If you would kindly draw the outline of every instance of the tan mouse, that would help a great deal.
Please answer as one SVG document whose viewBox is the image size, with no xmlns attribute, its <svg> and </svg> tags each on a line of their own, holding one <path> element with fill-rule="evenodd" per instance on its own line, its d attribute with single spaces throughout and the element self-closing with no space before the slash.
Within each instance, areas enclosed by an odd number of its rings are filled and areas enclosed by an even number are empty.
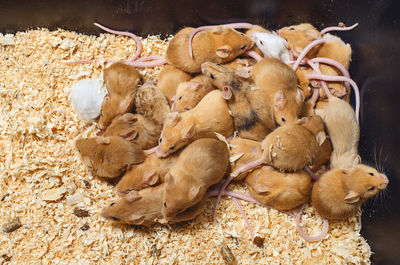
<svg viewBox="0 0 400 265">
<path fill-rule="evenodd" d="M 136 143 L 143 149 L 149 149 L 157 145 L 160 134 L 163 126 L 139 114 L 126 113 L 114 119 L 104 132 L 103 136 L 111 136 L 113 135 L 120 136 L 129 141 Z"/>
<path fill-rule="evenodd" d="M 310 199 L 311 191 L 311 179 L 309 175 L 302 170 L 294 173 L 282 173 L 273 169 L 271 166 L 265 166 L 256 170 L 255 170 L 248 175 L 246 179 L 246 184 L 249 189 L 251 196 L 260 202 L 271 206 L 282 211 L 292 209 L 306 202 Z"/>
<path fill-rule="evenodd" d="M 199 138 L 212 137 L 216 138 L 215 132 L 227 137 L 233 134 L 234 130 L 234 125 L 233 120 L 229 113 L 228 105 L 222 97 L 220 90 L 213 90 L 204 97 L 194 109 L 180 113 L 174 112 L 169 115 L 166 122 L 163 127 L 157 151 L 158 157 L 165 157 L 191 142 Z"/>
<path fill-rule="evenodd" d="M 240 137 L 257 141 L 261 141 L 269 133 L 275 128 L 275 124 L 273 116 L 273 110 L 268 95 L 262 90 L 252 84 L 250 80 L 246 78 L 246 74 L 234 69 L 210 62 L 202 64 L 202 72 L 210 78 L 212 82 L 218 89 L 222 91 L 222 95 L 229 105 L 229 109 L 234 119 L 236 129 L 239 133 Z"/>
<path fill-rule="evenodd" d="M 145 159 L 143 163 L 136 165 L 132 166 L 126 173 L 118 183 L 115 188 L 117 194 L 120 196 L 126 195 L 128 193 L 133 190 L 140 190 L 149 186 L 153 186 L 165 181 L 164 180 L 165 176 L 172 166 L 176 161 L 180 152 L 176 152 L 166 158 L 158 158 L 155 153 L 151 154 Z"/>
<path fill-rule="evenodd" d="M 137 88 L 135 95 L 135 104 L 136 112 L 148 118 L 153 120 L 159 124 L 163 124 L 167 115 L 170 111 L 170 106 L 169 108 L 168 102 L 165 96 L 161 91 L 152 81 L 149 81 Z"/>
<path fill-rule="evenodd" d="M 273 102 L 275 121 L 280 125 L 297 120 L 298 116 L 300 115 L 305 97 L 303 91 L 298 88 L 299 83 L 295 72 L 287 65 L 280 60 L 275 58 L 264 58 L 253 66 L 250 71 L 251 76 L 257 86 L 270 96 L 270 101 Z"/>
<path fill-rule="evenodd" d="M 356 165 L 353 164 L 343 168 L 336 168 L 329 171 L 322 175 L 314 185 L 312 192 L 312 204 L 313 206 L 320 216 L 330 219 L 344 219 L 354 216 L 361 205 L 369 198 L 375 195 L 380 191 L 385 189 L 388 184 L 388 179 L 384 174 L 380 174 L 376 169 L 362 164 Z"/>
<path fill-rule="evenodd" d="M 206 196 L 206 192 L 209 187 L 217 183 L 222 179 L 226 172 L 228 167 L 229 161 L 228 149 L 225 143 L 216 139 L 204 138 L 195 141 L 182 151 L 177 160 L 165 177 L 165 191 L 163 199 L 163 204 L 162 213 L 164 218 L 168 219 L 192 206 L 200 201 Z"/>
<path fill-rule="evenodd" d="M 308 23 L 303 23 L 301 24 L 284 27 L 278 31 L 278 34 L 287 41 L 290 49 L 295 57 L 298 57 L 303 50 L 307 45 L 313 41 L 321 38 L 321 34 L 315 27 Z M 317 52 L 321 45 L 317 45 L 307 53 L 306 58 L 312 58 L 316 56 Z"/>
<path fill-rule="evenodd" d="M 76 142 L 76 147 L 81 155 L 83 163 L 90 169 L 93 170 L 96 175 L 100 177 L 106 177 L 110 178 L 120 176 L 125 172 L 129 165 L 141 163 L 145 160 L 145 155 L 139 145 L 125 140 L 121 137 L 117 136 L 106 137 L 98 136 L 93 138 L 83 139 L 78 139 Z"/>
<path fill-rule="evenodd" d="M 215 88 L 211 81 L 207 76 L 200 74 L 189 81 L 180 83 L 176 91 L 175 99 L 174 103 L 171 108 L 171 111 L 175 111 L 180 112 L 189 110 L 195 107 L 205 95 Z"/>
<path fill-rule="evenodd" d="M 171 65 L 166 65 L 160 73 L 157 78 L 157 85 L 167 98 L 170 104 L 172 104 L 173 100 L 172 100 L 176 93 L 179 84 L 183 82 L 187 82 L 192 79 L 191 75 Z"/>
<path fill-rule="evenodd" d="M 193 60 L 191 57 L 188 50 L 189 42 L 189 37 L 194 28 L 187 27 L 179 31 L 170 42 L 166 54 L 166 59 L 168 63 L 188 73 L 197 73 L 201 71 L 201 64 L 208 61 L 218 63 L 224 63 L 229 62 L 245 52 L 255 44 L 253 42 L 249 37 L 242 33 L 231 28 L 223 27 L 219 26 L 212 29 L 199 32 L 194 36 L 192 43 L 193 55 Z"/>
<path fill-rule="evenodd" d="M 102 113 L 99 120 L 99 124 L 101 128 L 107 127 L 111 122 L 113 118 L 119 115 L 133 111 L 135 92 L 137 88 L 144 81 L 141 75 L 134 67 L 121 63 L 115 63 L 104 70 L 104 83 L 108 91 L 108 94 L 105 98 L 102 104 Z"/>
</svg>

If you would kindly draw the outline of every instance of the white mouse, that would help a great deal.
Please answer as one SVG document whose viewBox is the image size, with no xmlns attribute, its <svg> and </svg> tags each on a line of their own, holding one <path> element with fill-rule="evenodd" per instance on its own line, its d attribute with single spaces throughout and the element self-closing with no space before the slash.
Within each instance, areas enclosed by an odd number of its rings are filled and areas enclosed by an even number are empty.
<svg viewBox="0 0 400 265">
<path fill-rule="evenodd" d="M 82 79 L 76 83 L 71 87 L 70 94 L 70 98 L 71 104 L 78 117 L 86 121 L 91 121 L 95 119 L 100 116 L 102 103 L 108 91 L 103 87 L 103 79 Z"/>
<path fill-rule="evenodd" d="M 290 61 L 290 56 L 286 40 L 282 38 L 277 34 L 275 32 L 271 33 L 261 32 L 253 32 L 251 38 L 253 39 L 257 46 L 262 52 L 265 58 L 273 57 L 279 59 L 288 65 Z"/>
</svg>

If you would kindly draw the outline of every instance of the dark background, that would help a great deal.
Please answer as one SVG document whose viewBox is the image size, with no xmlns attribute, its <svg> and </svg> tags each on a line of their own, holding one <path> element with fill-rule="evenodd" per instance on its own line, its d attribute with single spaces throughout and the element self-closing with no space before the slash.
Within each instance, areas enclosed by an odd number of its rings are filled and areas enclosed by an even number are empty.
<svg viewBox="0 0 400 265">
<path fill-rule="evenodd" d="M 29 1 L 16 1 L 0 0 L 0 32 L 4 33 L 20 31 L 40 27 L 46 27 L 53 30 L 59 28 L 92 34 L 99 34 L 100 30 L 92 25 L 95 21 L 114 29 L 129 30 L 141 36 L 157 33 L 166 34 L 173 33 L 184 26 L 198 26 L 208 24 L 218 24 L 234 22 L 249 22 L 262 25 L 271 29 L 302 22 L 310 22 L 320 29 L 342 21 L 351 26 L 355 22 L 361 23 L 354 31 L 336 33 L 353 47 L 353 59 L 350 69 L 351 76 L 360 87 L 362 104 L 360 117 L 361 135 L 359 150 L 364 163 L 382 166 L 390 181 L 385 195 L 371 200 L 364 205 L 362 219 L 363 223 L 362 234 L 368 241 L 374 253 L 372 260 L 373 264 L 400 264 L 400 185 L 399 181 L 400 167 L 400 108 L 398 103 L 400 95 L 400 71 L 398 70 L 400 58 L 400 29 L 399 24 L 400 1 L 380 0 L 368 1 L 302 0 L 274 1 L 270 0 L 249 0 L 243 1 L 231 0 L 207 2 L 198 0 L 190 1 L 183 0 L 169 1 L 156 0 L 140 1 L 131 0 L 93 1 L 81 0 L 55 1 L 47 0 Z"/>
</svg>

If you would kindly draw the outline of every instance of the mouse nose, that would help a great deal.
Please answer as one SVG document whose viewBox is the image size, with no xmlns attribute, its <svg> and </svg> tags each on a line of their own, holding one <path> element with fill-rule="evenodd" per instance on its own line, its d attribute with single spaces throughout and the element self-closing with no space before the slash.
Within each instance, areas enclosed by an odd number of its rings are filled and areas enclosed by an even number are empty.
<svg viewBox="0 0 400 265">
<path fill-rule="evenodd" d="M 389 181 L 386 175 L 382 174 L 381 173 L 380 178 L 383 184 L 387 185 L 389 182 Z"/>
<path fill-rule="evenodd" d="M 201 69 L 202 73 L 205 73 L 207 70 L 207 65 L 208 64 L 205 63 L 201 64 Z"/>
</svg>

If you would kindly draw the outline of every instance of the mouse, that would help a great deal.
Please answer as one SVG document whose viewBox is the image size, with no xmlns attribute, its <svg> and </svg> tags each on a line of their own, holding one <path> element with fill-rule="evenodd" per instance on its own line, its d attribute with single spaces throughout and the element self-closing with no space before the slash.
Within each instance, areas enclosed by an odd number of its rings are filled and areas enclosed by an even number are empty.
<svg viewBox="0 0 400 265">
<path fill-rule="evenodd" d="M 233 117 L 236 129 L 239 133 L 240 137 L 256 141 L 260 141 L 275 128 L 272 105 L 267 94 L 253 85 L 247 77 L 241 71 L 237 70 L 210 62 L 207 62 L 202 65 L 202 72 L 210 78 L 212 82 L 218 89 L 222 91 L 222 95 L 228 104 L 230 112 Z"/>
<path fill-rule="evenodd" d="M 130 112 L 134 109 L 134 101 L 136 89 L 143 83 L 143 77 L 135 68 L 123 63 L 115 63 L 104 69 L 103 77 L 105 86 L 108 92 L 102 104 L 102 109 L 99 121 L 100 128 L 106 128 L 111 122 L 113 118 L 119 115 Z"/>
<path fill-rule="evenodd" d="M 184 28 L 177 33 L 169 43 L 166 53 L 166 59 L 168 63 L 180 69 L 185 72 L 192 73 L 199 73 L 201 70 L 201 64 L 208 61 L 219 63 L 225 63 L 233 60 L 245 52 L 254 45 L 253 41 L 243 33 L 231 28 L 218 26 L 211 29 L 199 32 L 194 36 L 192 44 L 193 50 L 193 59 L 190 55 L 188 50 L 189 44 L 189 35 L 196 29 L 189 27 Z"/>
<path fill-rule="evenodd" d="M 157 146 L 160 135 L 162 129 L 162 125 L 158 123 L 139 114 L 126 113 L 120 116 L 116 117 L 106 129 L 103 134 L 103 136 L 110 136 L 114 135 L 123 137 L 124 139 L 137 144 L 144 150 Z"/>
<path fill-rule="evenodd" d="M 267 205 L 269 205 L 280 211 L 290 210 L 299 206 L 309 201 L 311 194 L 311 178 L 306 172 L 302 170 L 292 173 L 286 173 L 280 172 L 269 166 L 263 166 L 262 168 L 254 170 L 254 171 L 248 174 L 245 181 L 251 196 L 258 201 Z"/>
<path fill-rule="evenodd" d="M 186 111 L 190 110 L 195 107 L 206 94 L 215 89 L 215 87 L 207 76 L 201 74 L 186 82 L 180 83 L 178 86 L 175 97 L 175 101 L 171 108 L 171 111 L 175 111 L 179 112 Z"/>
<path fill-rule="evenodd" d="M 255 42 L 254 38 L 253 37 L 253 33 L 271 33 L 270 31 L 259 25 L 254 25 L 253 28 L 246 30 L 245 34 L 249 37 Z M 258 46 L 259 45 L 255 45 L 250 49 L 247 51 L 252 51 L 257 53 L 258 55 L 263 56 L 263 53 Z"/>
<path fill-rule="evenodd" d="M 330 163 L 331 156 L 333 149 L 331 142 L 328 136 L 327 136 L 320 146 L 319 144 L 318 149 L 311 164 L 308 166 L 313 173 L 318 172 L 323 166 L 328 164 L 329 161 Z"/>
<path fill-rule="evenodd" d="M 164 182 L 164 178 L 172 166 L 176 161 L 180 152 L 178 151 L 165 158 L 158 158 L 155 152 L 146 157 L 143 163 L 131 166 L 122 178 L 118 183 L 115 188 L 116 193 L 120 196 L 124 196 L 132 190 L 137 190 L 137 191 L 150 186 L 154 186 Z"/>
<path fill-rule="evenodd" d="M 153 80 L 150 80 L 141 86 L 137 88 L 135 95 L 135 105 L 136 113 L 140 114 L 156 122 L 161 125 L 163 124 L 167 115 L 170 111 L 170 107 L 169 107 L 167 99 L 160 89 L 154 84 Z"/>
<path fill-rule="evenodd" d="M 256 85 L 258 87 L 264 91 L 269 97 L 271 102 L 273 102 L 273 110 L 275 122 L 280 125 L 297 120 L 301 112 L 305 97 L 303 91 L 298 88 L 299 84 L 296 74 L 293 69 L 278 59 L 272 58 L 264 58 L 253 66 L 250 71 L 250 74 Z"/>
<path fill-rule="evenodd" d="M 262 156 L 261 142 L 251 140 L 239 137 L 235 137 L 229 141 L 229 145 L 231 148 L 230 155 L 231 171 L 233 172 L 241 167 L 246 164 L 257 159 Z M 250 171 L 246 171 L 238 175 L 235 180 L 239 181 L 245 178 Z"/>
<path fill-rule="evenodd" d="M 162 70 L 158 76 L 157 79 L 157 85 L 164 94 L 168 100 L 170 104 L 171 105 L 172 105 L 173 99 L 176 93 L 179 83 L 187 82 L 192 79 L 191 75 L 171 65 L 166 65 Z"/>
<path fill-rule="evenodd" d="M 333 147 L 333 153 L 332 155 L 338 158 L 334 161 L 331 158 L 331 162 L 343 163 L 346 164 L 346 160 L 351 164 L 352 160 L 358 157 L 358 143 L 360 135 L 360 129 L 353 109 L 350 104 L 343 100 L 333 96 L 330 96 L 327 103 L 324 108 L 317 108 L 314 112 L 323 118 L 325 125 Z M 343 154 L 348 154 L 342 158 L 348 158 L 344 160 L 340 158 Z M 336 163 L 332 163 L 332 167 Z"/>
<path fill-rule="evenodd" d="M 227 171 L 229 163 L 229 156 L 227 147 L 225 143 L 216 139 L 208 138 L 202 138 L 193 142 L 182 151 L 177 160 L 165 177 L 165 184 L 163 200 L 163 206 L 161 211 L 164 218 L 168 220 L 170 218 L 192 206 L 202 200 L 206 195 L 207 189 L 211 186 L 218 183 L 224 176 Z"/>
<path fill-rule="evenodd" d="M 301 24 L 284 27 L 279 30 L 278 31 L 279 36 L 286 40 L 289 48 L 295 57 L 298 57 L 303 50 L 307 45 L 313 41 L 321 38 L 322 37 L 319 31 L 312 25 L 308 23 L 301 23 Z M 308 58 L 312 58 L 316 56 L 317 52 L 321 45 L 317 45 L 308 52 L 306 56 Z"/>
<path fill-rule="evenodd" d="M 216 138 L 215 133 L 219 133 L 225 137 L 232 135 L 234 131 L 234 124 L 232 116 L 230 115 L 228 106 L 219 90 L 213 90 L 206 95 L 198 104 L 196 107 L 188 111 L 179 113 L 177 112 L 173 112 L 169 114 L 165 123 L 159 140 L 159 144 L 156 152 L 159 157 L 165 157 L 178 150 L 182 147 L 197 139 L 206 137 L 211 138 Z"/>
<path fill-rule="evenodd" d="M 349 69 L 351 58 L 352 52 L 351 45 L 347 43 L 347 45 L 340 37 L 327 33 L 322 38 L 326 40 L 320 47 L 317 52 L 316 57 L 328 58 L 332 59 L 336 61 L 342 65 L 347 69 Z"/>
<path fill-rule="evenodd" d="M 360 164 L 356 165 L 352 164 L 341 168 L 333 168 L 321 176 L 314 184 L 312 191 L 312 204 L 316 211 L 321 217 L 329 219 L 345 219 L 354 216 L 362 204 L 367 200 L 386 188 L 389 182 L 387 177 L 373 168 L 366 165 Z"/>
<path fill-rule="evenodd" d="M 144 153 L 138 144 L 130 142 L 118 136 L 102 137 L 104 136 L 97 136 L 86 139 L 78 139 L 76 142 L 76 146 L 82 158 L 84 164 L 99 177 L 113 178 L 122 175 L 130 165 L 141 163 L 145 160 L 145 155 Z"/>
<path fill-rule="evenodd" d="M 246 68 L 246 69 L 252 66 L 257 62 L 255 59 L 251 58 L 237 58 L 231 62 L 223 64 L 222 65 L 230 68 L 237 69 Z"/>
<path fill-rule="evenodd" d="M 275 58 L 280 60 L 286 64 L 290 64 L 290 55 L 288 47 L 287 41 L 274 32 L 253 32 L 251 37 L 255 43 L 255 47 L 256 45 L 262 53 L 263 58 Z"/>
</svg>

